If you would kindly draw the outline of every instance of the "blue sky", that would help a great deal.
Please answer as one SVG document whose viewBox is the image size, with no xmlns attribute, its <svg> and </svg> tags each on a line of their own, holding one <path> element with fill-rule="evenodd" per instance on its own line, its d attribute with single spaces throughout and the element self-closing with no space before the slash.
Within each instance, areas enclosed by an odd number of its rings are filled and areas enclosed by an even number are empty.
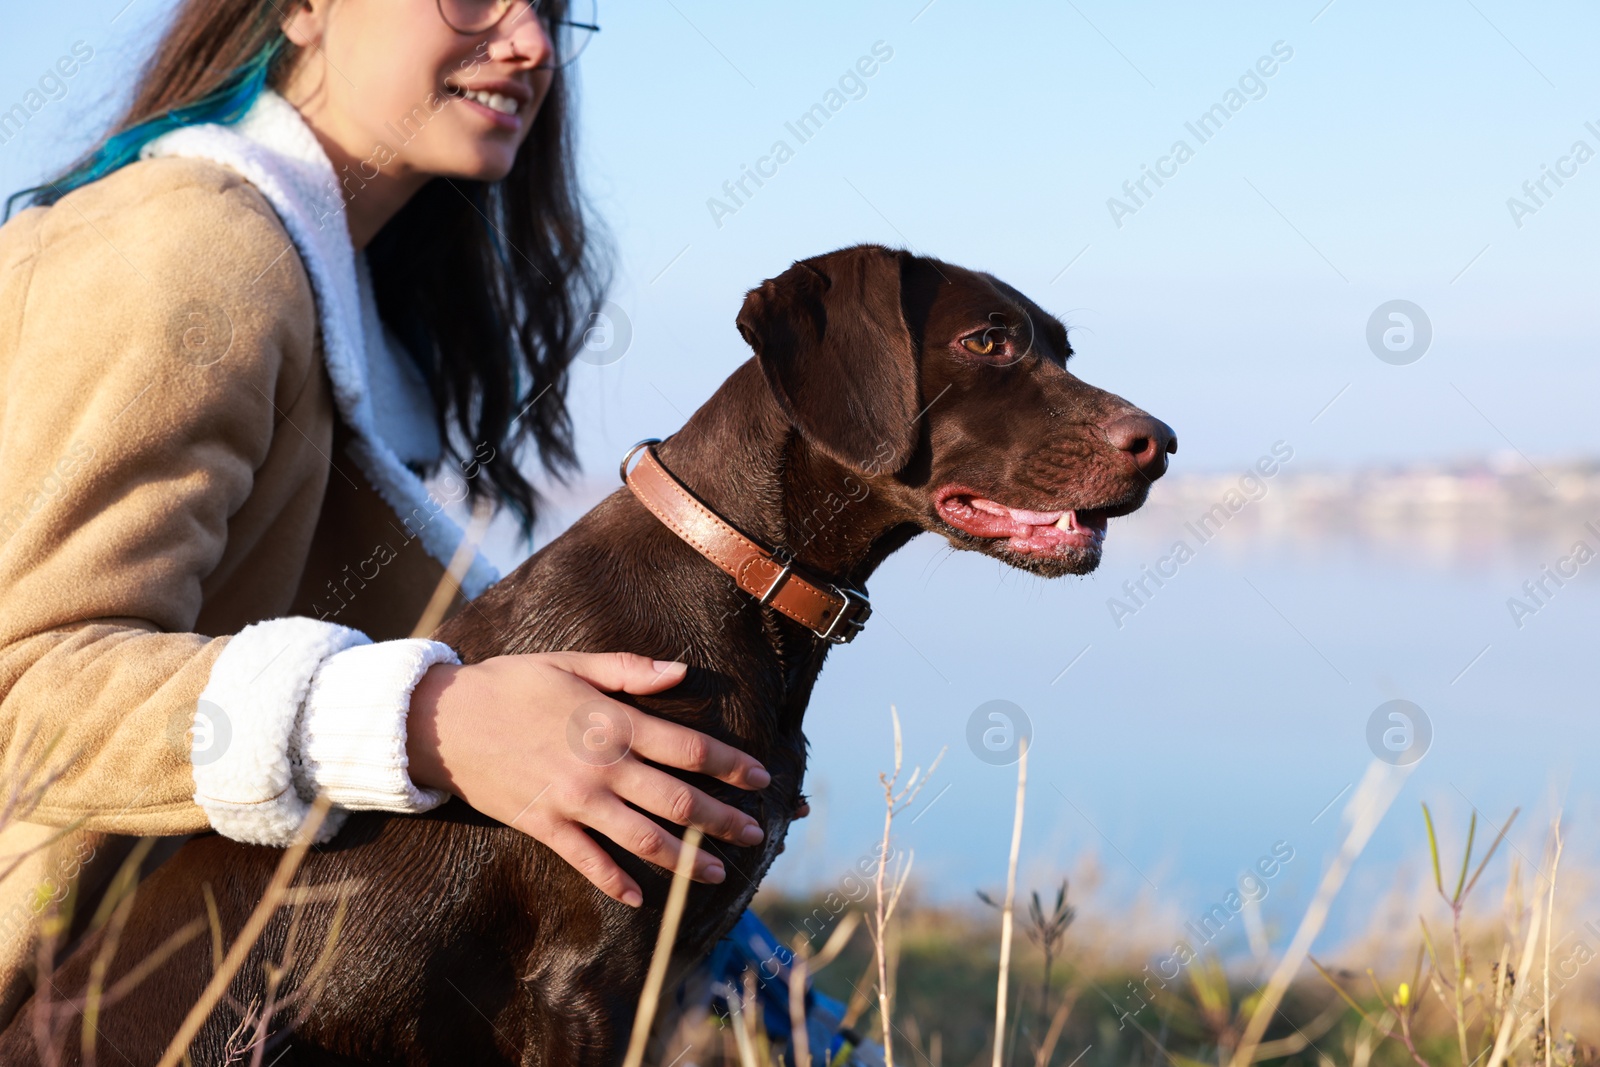
<svg viewBox="0 0 1600 1067">
<path fill-rule="evenodd" d="M 1596 224 L 1600 222 L 1600 160 L 1588 162 L 1517 228 L 1505 202 L 1583 138 L 1600 151 L 1598 75 L 1583 50 L 1596 33 L 1596 11 L 1571 3 L 1532 10 L 1497 0 L 1448 0 L 1397 7 L 1360 1 L 1157 5 L 973 3 L 956 0 L 780 6 L 661 1 L 601 5 L 602 32 L 582 58 L 584 177 L 619 249 L 616 300 L 633 321 L 633 347 L 616 365 L 578 368 L 573 397 L 586 462 L 600 472 L 637 436 L 670 432 L 747 353 L 731 325 L 743 291 L 798 258 L 862 239 L 903 245 L 1006 277 L 1074 326 L 1082 376 L 1144 405 L 1178 429 L 1186 467 L 1231 468 L 1292 430 L 1315 463 L 1446 457 L 1517 449 L 1536 456 L 1594 448 Z M 0 188 L 17 188 L 66 158 L 100 127 L 170 5 L 153 0 L 93 0 L 14 13 L 0 49 L 0 104 L 14 102 L 78 39 L 97 54 L 20 136 L 0 147 Z M 1367 316 L 1396 297 L 1420 304 L 1435 328 L 1430 352 L 1410 367 L 1380 364 L 1363 342 Z M 1277 45 L 1293 54 L 1204 145 L 1185 129 Z M 878 44 L 893 53 L 804 145 L 785 130 Z M 1119 228 L 1106 203 L 1183 138 L 1195 154 Z M 783 138 L 795 153 L 720 227 L 706 203 Z"/>
</svg>

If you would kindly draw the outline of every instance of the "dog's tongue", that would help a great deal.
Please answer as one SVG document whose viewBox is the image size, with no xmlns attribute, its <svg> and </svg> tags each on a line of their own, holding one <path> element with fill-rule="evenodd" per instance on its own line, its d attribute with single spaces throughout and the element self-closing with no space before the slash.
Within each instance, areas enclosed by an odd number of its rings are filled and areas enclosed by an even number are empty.
<svg viewBox="0 0 1600 1067">
<path fill-rule="evenodd" d="M 1054 526 L 1067 512 L 1063 511 L 1039 512 L 1005 506 L 993 501 L 981 498 L 971 498 L 970 503 L 973 508 L 993 516 L 1009 519 L 1012 523 L 1028 526 Z"/>
<path fill-rule="evenodd" d="M 1065 546 L 1078 546 L 1097 542 L 1104 536 L 1105 522 L 1081 522 L 1075 511 L 1067 510 L 1044 512 L 1010 507 L 988 499 L 976 497 L 950 497 L 940 506 L 943 517 L 957 527 L 976 536 L 1008 539 L 1008 548 L 1025 553 L 1049 552 Z"/>
</svg>

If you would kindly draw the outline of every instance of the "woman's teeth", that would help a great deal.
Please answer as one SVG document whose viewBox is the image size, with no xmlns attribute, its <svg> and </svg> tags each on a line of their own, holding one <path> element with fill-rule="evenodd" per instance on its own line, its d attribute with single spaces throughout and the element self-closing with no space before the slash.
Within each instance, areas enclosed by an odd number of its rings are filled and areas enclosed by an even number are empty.
<svg viewBox="0 0 1600 1067">
<path fill-rule="evenodd" d="M 460 94 L 502 114 L 513 114 L 517 112 L 519 104 L 513 98 L 499 93 L 476 90 L 465 90 Z"/>
</svg>

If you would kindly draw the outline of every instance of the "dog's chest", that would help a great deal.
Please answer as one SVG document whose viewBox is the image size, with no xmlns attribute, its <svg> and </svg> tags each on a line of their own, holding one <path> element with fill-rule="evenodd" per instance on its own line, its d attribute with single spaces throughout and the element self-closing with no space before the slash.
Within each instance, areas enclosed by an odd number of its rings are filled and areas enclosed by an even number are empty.
<svg viewBox="0 0 1600 1067">
<path fill-rule="evenodd" d="M 761 844 L 753 849 L 741 849 L 728 865 L 729 879 L 717 892 L 707 894 L 692 920 L 686 926 L 682 947 L 696 945 L 700 951 L 708 951 L 715 942 L 726 934 L 749 907 L 773 862 L 783 850 L 787 833 L 802 797 L 801 791 L 805 766 L 805 739 L 797 729 L 791 734 L 786 731 L 774 746 L 760 753 L 760 758 L 773 777 L 773 783 L 758 799 L 746 793 L 747 802 L 737 804 L 758 821 L 765 835 Z"/>
<path fill-rule="evenodd" d="M 762 828 L 766 834 L 759 860 L 748 885 L 740 895 L 735 909 L 735 913 L 741 913 L 746 909 L 756 893 L 769 868 L 783 849 L 787 831 L 792 821 L 790 817 L 785 816 L 772 819 Z"/>
<path fill-rule="evenodd" d="M 737 885 L 722 887 L 732 894 L 714 893 L 698 908 L 693 909 L 678 944 L 679 951 L 688 951 L 694 958 L 703 957 L 719 939 L 727 935 L 752 902 L 771 864 L 782 851 L 787 830 L 792 820 L 788 817 L 770 819 L 762 825 L 767 837 L 753 863 L 740 864 L 740 872 L 732 877 L 739 879 Z"/>
</svg>

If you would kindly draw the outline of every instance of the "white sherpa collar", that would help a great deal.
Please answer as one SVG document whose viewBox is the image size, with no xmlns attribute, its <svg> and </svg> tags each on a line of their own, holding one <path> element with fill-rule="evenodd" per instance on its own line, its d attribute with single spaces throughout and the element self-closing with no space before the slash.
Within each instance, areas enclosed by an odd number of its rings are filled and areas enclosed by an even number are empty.
<svg viewBox="0 0 1600 1067">
<path fill-rule="evenodd" d="M 428 555 L 447 566 L 464 535 L 415 473 L 409 470 L 377 430 L 367 372 L 367 340 L 364 335 L 357 269 L 335 171 L 316 137 L 295 107 L 269 88 L 235 125 L 201 124 L 179 128 L 154 139 L 142 148 L 140 158 L 176 156 L 212 159 L 239 172 L 261 192 L 276 211 L 302 259 L 315 293 L 323 340 L 323 351 L 337 409 L 354 434 L 349 452 L 379 495 L 403 518 L 421 510 L 420 538 Z M 499 578 L 498 571 L 479 551 L 462 581 L 464 594 L 473 599 Z"/>
</svg>

